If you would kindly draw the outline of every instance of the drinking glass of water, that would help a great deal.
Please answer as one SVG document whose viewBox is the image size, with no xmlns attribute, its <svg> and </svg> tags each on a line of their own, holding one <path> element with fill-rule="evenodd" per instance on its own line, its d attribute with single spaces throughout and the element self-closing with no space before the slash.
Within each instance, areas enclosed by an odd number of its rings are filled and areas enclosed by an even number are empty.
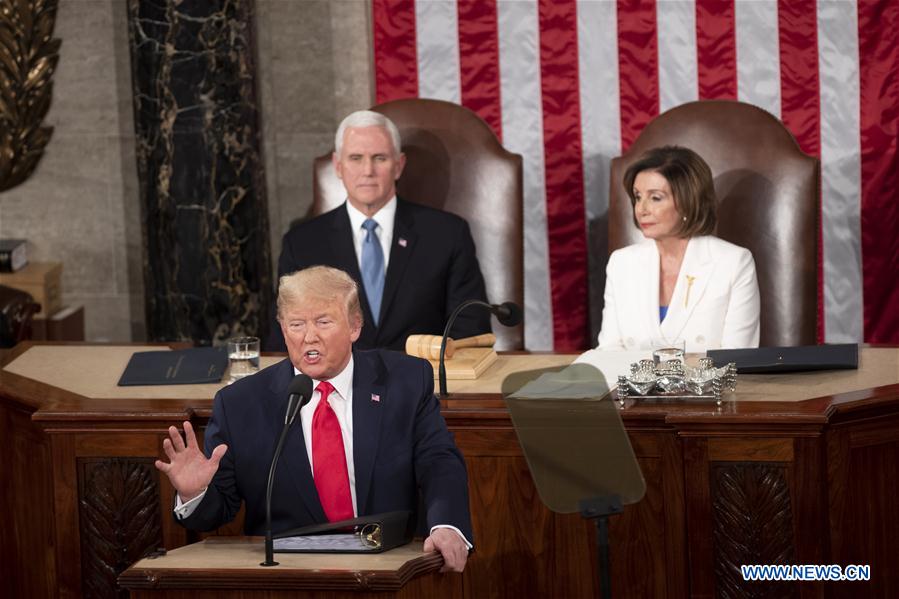
<svg viewBox="0 0 899 599">
<path fill-rule="evenodd" d="M 246 376 L 254 374 L 259 370 L 260 358 L 260 338 L 247 336 L 248 337 L 236 337 L 229 339 L 227 344 L 230 366 L 230 382 L 232 383 Z"/>
<path fill-rule="evenodd" d="M 670 360 L 677 359 L 684 363 L 685 349 L 685 343 L 683 339 L 676 339 L 672 340 L 666 339 L 656 339 L 652 341 L 652 355 L 654 363 L 656 367 L 660 364 Z"/>
</svg>

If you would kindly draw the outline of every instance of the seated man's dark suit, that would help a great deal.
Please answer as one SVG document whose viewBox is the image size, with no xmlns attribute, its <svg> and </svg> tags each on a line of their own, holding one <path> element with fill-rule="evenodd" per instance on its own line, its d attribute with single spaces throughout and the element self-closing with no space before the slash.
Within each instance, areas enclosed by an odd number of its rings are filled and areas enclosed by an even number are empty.
<svg viewBox="0 0 899 599">
<path fill-rule="evenodd" d="M 467 476 L 464 462 L 440 413 L 439 402 L 433 393 L 433 371 L 428 362 L 388 350 L 354 351 L 352 412 L 353 426 L 353 451 L 357 512 L 361 516 L 397 510 L 417 511 L 419 489 L 428 528 L 439 524 L 456 526 L 469 540 L 473 540 L 468 503 Z M 245 534 L 264 535 L 266 481 L 274 449 L 283 426 L 288 397 L 287 388 L 295 373 L 291 361 L 285 360 L 220 390 L 215 397 L 213 414 L 205 435 L 206 454 L 222 442 L 229 446 L 212 481 L 195 511 L 180 523 L 192 530 L 212 530 L 232 520 L 239 511 L 242 498 L 246 503 Z M 275 475 L 272 497 L 272 529 L 277 533 L 312 524 L 328 522 L 316 492 L 299 417 L 289 432 Z"/>
<path fill-rule="evenodd" d="M 359 284 L 364 323 L 360 337 L 353 347 L 360 349 L 385 348 L 404 350 L 406 338 L 411 334 L 441 334 L 453 309 L 469 298 L 487 301 L 484 281 L 477 261 L 474 243 L 466 220 L 452 214 L 398 199 L 378 327 L 374 322 L 364 290 L 349 217 L 345 205 L 295 226 L 284 236 L 279 264 L 279 277 L 310 266 L 319 265 L 331 266 L 345 271 Z M 482 309 L 470 309 L 462 313 L 456 320 L 450 336 L 457 339 L 490 332 L 489 313 Z M 280 328 L 273 322 L 266 348 L 270 351 L 286 351 Z"/>
</svg>

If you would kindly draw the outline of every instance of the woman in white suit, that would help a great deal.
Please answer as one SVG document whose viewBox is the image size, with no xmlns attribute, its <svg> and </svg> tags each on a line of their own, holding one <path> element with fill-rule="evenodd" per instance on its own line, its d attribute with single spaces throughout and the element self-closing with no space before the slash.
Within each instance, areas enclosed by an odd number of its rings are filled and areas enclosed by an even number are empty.
<svg viewBox="0 0 899 599">
<path fill-rule="evenodd" d="M 704 352 L 708 349 L 757 347 L 759 343 L 759 294 L 754 261 L 749 251 L 711 235 L 716 225 L 716 201 L 711 171 L 703 159 L 693 151 L 683 147 L 667 146 L 650 150 L 628 169 L 624 177 L 624 185 L 632 203 L 634 222 L 642 231 L 647 240 L 613 252 L 608 261 L 602 327 L 598 340 L 598 349 L 649 349 L 660 340 L 670 342 L 684 340 L 687 352 Z"/>
</svg>

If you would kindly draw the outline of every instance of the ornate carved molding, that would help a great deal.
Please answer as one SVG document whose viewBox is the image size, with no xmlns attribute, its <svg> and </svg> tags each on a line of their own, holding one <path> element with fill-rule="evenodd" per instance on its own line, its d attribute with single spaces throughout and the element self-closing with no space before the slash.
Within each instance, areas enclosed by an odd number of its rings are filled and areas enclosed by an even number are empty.
<svg viewBox="0 0 899 599">
<path fill-rule="evenodd" d="M 798 596 L 798 585 L 781 582 L 744 582 L 740 570 L 740 565 L 761 564 L 791 564 L 794 560 L 792 510 L 785 465 L 774 463 L 721 463 L 712 466 L 712 481 L 713 533 L 715 548 L 716 596 L 723 598 L 774 598 Z"/>
<path fill-rule="evenodd" d="M 85 458 L 78 460 L 82 585 L 84 597 L 109 598 L 128 598 L 128 592 L 117 587 L 117 576 L 134 562 L 163 544 L 157 473 L 153 465 L 153 458 Z"/>
<path fill-rule="evenodd" d="M 51 104 L 52 94 L 52 77 L 59 59 L 60 39 L 52 37 L 59 0 L 0 0 L 0 191 L 4 191 L 23 183 L 34 171 L 52 134 L 53 128 L 42 124 Z"/>
</svg>

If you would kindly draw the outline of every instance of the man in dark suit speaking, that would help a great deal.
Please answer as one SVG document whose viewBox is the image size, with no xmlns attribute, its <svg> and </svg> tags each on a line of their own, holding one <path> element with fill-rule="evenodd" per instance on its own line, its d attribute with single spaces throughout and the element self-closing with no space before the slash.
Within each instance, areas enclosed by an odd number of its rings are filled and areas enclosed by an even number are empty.
<svg viewBox="0 0 899 599">
<path fill-rule="evenodd" d="M 440 412 L 439 402 L 433 393 L 433 370 L 427 361 L 386 350 L 353 351 L 352 345 L 361 332 L 362 316 L 357 285 L 345 272 L 321 265 L 281 278 L 278 299 L 279 322 L 287 344 L 289 358 L 218 391 L 205 438 L 206 454 L 200 450 L 189 422 L 184 422 L 186 443 L 174 426 L 162 446 L 170 462 L 156 461 L 156 466 L 168 476 L 177 492 L 175 515 L 186 528 L 209 531 L 232 520 L 246 502 L 245 533 L 264 535 L 267 473 L 285 417 L 289 383 L 300 371 L 313 379 L 312 400 L 299 411 L 300 426 L 291 428 L 275 476 L 272 495 L 272 529 L 277 533 L 308 525 L 398 510 L 416 511 L 420 492 L 430 533 L 424 551 L 440 550 L 447 570 L 463 571 L 472 538 L 465 464 Z"/>
<path fill-rule="evenodd" d="M 338 208 L 295 226 L 284 236 L 279 263 L 279 277 L 309 266 L 323 264 L 339 268 L 352 276 L 362 287 L 362 307 L 365 323 L 355 347 L 362 349 L 380 347 L 402 350 L 409 334 L 441 334 L 451 312 L 466 299 L 487 301 L 485 287 L 468 224 L 456 215 L 405 201 L 396 197 L 396 182 L 406 165 L 397 128 L 385 115 L 371 111 L 358 111 L 345 118 L 335 135 L 334 167 L 346 190 L 347 202 Z M 459 314 L 450 335 L 458 339 L 491 331 L 489 316 L 484 310 L 473 310 Z M 279 327 L 273 326 L 265 347 L 271 351 L 284 351 L 284 342 Z"/>
</svg>

